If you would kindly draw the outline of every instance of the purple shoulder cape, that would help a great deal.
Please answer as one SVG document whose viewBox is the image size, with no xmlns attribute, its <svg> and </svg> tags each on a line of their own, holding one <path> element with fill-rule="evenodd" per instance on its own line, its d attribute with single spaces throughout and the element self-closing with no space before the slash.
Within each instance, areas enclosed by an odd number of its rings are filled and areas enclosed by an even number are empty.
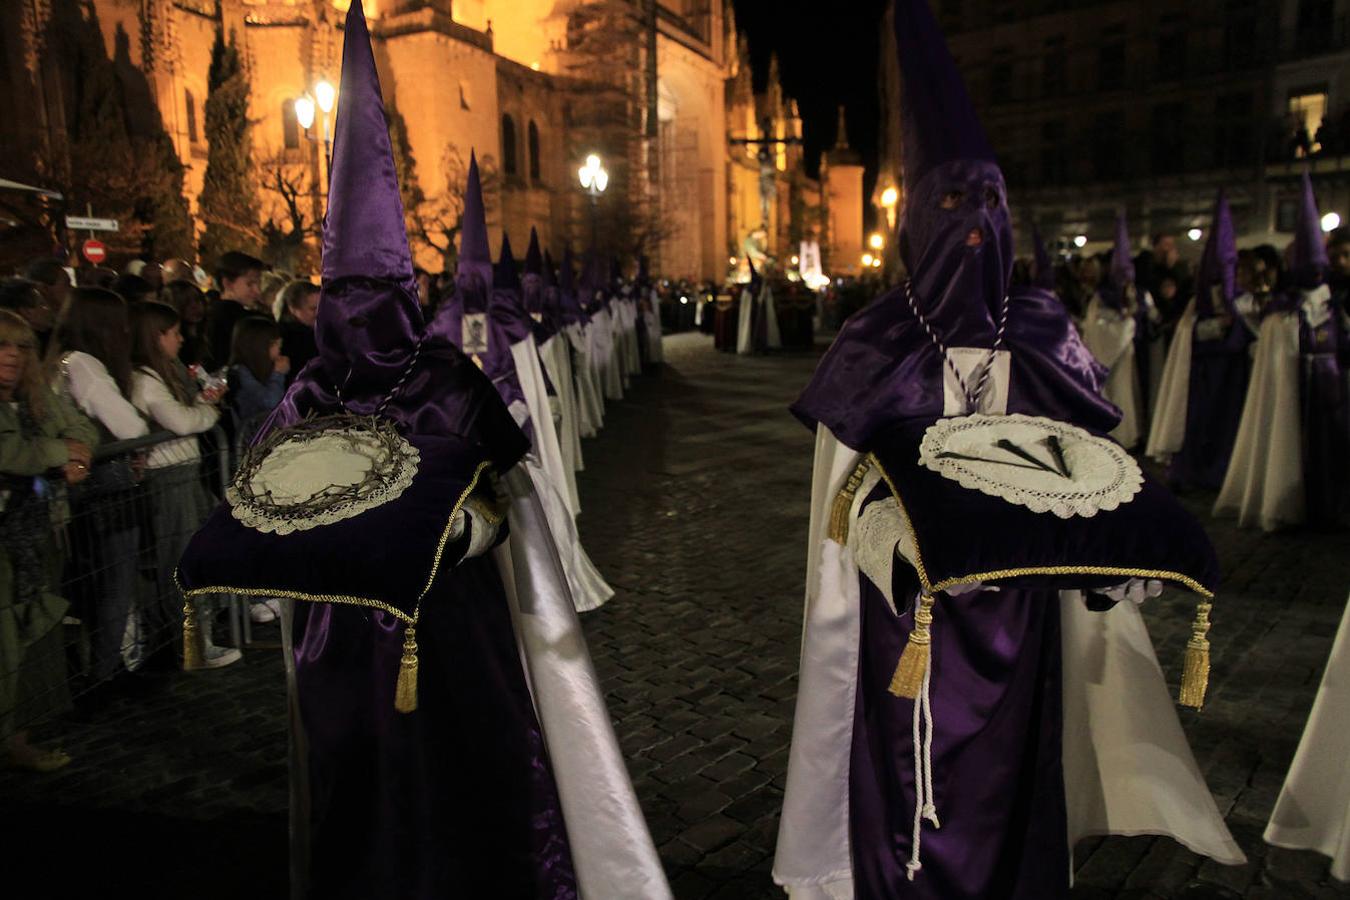
<svg viewBox="0 0 1350 900">
<path fill-rule="evenodd" d="M 909 308 L 902 289 L 894 289 L 851 317 L 822 359 L 810 383 L 790 409 L 809 429 L 823 423 L 842 443 L 861 451 L 869 450 L 874 435 L 903 419 L 939 417 L 943 412 L 943 360 L 936 346 Z M 1048 416 L 1102 433 L 1109 432 L 1120 419 L 1120 411 L 1099 394 L 1107 374 L 1080 340 L 1062 306 L 1049 291 L 1026 286 L 1012 292 L 1004 348 L 1012 353 L 1008 412 Z M 979 343 L 992 347 L 992 335 Z"/>
</svg>

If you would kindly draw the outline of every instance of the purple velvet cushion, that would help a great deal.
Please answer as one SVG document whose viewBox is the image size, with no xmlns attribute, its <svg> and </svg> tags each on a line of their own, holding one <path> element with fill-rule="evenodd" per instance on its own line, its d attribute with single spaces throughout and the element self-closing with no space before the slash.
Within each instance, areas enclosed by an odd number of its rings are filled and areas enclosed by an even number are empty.
<svg viewBox="0 0 1350 900">
<path fill-rule="evenodd" d="M 934 420 L 907 420 L 887 430 L 873 443 L 873 455 L 883 468 L 911 522 L 927 585 L 939 587 L 972 581 L 1041 588 L 1093 588 L 1117 584 L 1131 577 L 1160 578 L 1190 589 L 1213 593 L 1219 581 L 1219 568 L 1213 547 L 1199 522 L 1161 485 L 1146 475 L 1143 487 L 1129 502 L 1090 517 L 1061 518 L 1051 513 L 1042 513 L 969 489 L 919 464 L 919 446 L 925 430 Z"/>
<path fill-rule="evenodd" d="M 395 500 L 340 522 L 290 534 L 265 533 L 244 525 L 234 517 L 228 504 L 221 503 L 191 540 L 179 564 L 178 579 L 186 592 L 213 590 L 389 607 L 410 616 L 435 579 L 444 579 L 464 552 L 467 535 L 453 545 L 447 545 L 448 527 L 455 509 L 477 485 L 486 486 L 489 466 L 469 443 L 453 438 L 410 437 L 422 457 L 411 485 Z"/>
</svg>

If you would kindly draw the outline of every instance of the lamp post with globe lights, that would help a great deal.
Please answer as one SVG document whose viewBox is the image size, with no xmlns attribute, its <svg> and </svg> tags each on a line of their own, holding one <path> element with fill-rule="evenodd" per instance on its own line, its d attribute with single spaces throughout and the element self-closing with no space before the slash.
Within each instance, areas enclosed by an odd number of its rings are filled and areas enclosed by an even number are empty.
<svg viewBox="0 0 1350 900">
<path fill-rule="evenodd" d="M 331 175 L 331 142 L 330 115 L 335 107 L 337 92 L 335 87 L 325 79 L 321 79 L 314 86 L 312 93 L 307 93 L 294 101 L 294 109 L 297 122 L 308 140 L 322 142 L 323 148 L 324 170 L 322 182 L 326 185 Z M 315 136 L 311 131 L 316 119 L 316 111 L 321 113 L 321 136 Z"/>
<path fill-rule="evenodd" d="M 592 247 L 597 243 L 597 215 L 599 198 L 607 188 L 609 177 L 609 173 L 604 167 L 598 154 L 592 153 L 587 156 L 584 164 L 578 171 L 579 182 L 589 197 L 591 212 L 591 239 Z"/>
</svg>

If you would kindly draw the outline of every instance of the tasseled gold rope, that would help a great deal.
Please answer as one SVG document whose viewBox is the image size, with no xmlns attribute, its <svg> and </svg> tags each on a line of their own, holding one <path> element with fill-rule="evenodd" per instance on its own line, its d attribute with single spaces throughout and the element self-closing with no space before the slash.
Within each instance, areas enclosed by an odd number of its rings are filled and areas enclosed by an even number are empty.
<svg viewBox="0 0 1350 900">
<path fill-rule="evenodd" d="M 915 609 L 915 624 L 902 653 L 888 689 L 896 697 L 907 699 L 918 698 L 930 661 L 931 627 L 933 620 L 932 609 L 935 598 L 929 594 L 922 594 Z"/>
<path fill-rule="evenodd" d="M 183 670 L 191 670 L 203 667 L 202 648 L 199 636 L 199 630 L 194 607 L 191 599 L 185 599 L 183 611 L 184 616 L 183 627 Z"/>
<path fill-rule="evenodd" d="M 1192 632 L 1187 644 L 1179 700 L 1181 705 L 1196 709 L 1202 708 L 1208 685 L 1210 666 L 1210 644 L 1207 638 L 1207 634 L 1211 626 L 1209 615 L 1212 607 L 1208 601 L 1202 601 L 1197 605 L 1195 618 L 1192 625 Z"/>
<path fill-rule="evenodd" d="M 398 675 L 394 705 L 396 710 L 401 713 L 409 713 L 417 709 L 417 692 L 418 662 L 415 626 L 409 622 L 405 629 L 404 645 Z"/>
<path fill-rule="evenodd" d="M 827 537 L 840 545 L 846 544 L 848 538 L 850 517 L 853 502 L 870 465 L 869 459 L 864 458 L 855 468 L 847 480 L 846 484 L 836 496 L 832 505 Z"/>
</svg>

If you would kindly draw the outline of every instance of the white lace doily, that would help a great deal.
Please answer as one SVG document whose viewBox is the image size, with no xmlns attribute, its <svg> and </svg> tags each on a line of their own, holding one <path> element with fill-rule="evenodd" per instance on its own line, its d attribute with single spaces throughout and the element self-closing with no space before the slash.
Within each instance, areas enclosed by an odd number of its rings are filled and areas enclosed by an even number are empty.
<svg viewBox="0 0 1350 900">
<path fill-rule="evenodd" d="M 349 427 L 293 436 L 275 445 L 255 467 L 244 467 L 225 493 L 234 517 L 245 525 L 261 532 L 285 534 L 340 522 L 399 498 L 412 482 L 420 462 L 420 452 L 390 428 L 382 440 L 379 431 Z M 250 497 L 240 490 L 239 478 L 247 477 Z M 297 506 L 313 502 L 315 510 L 297 510 Z"/>
<path fill-rule="evenodd" d="M 1065 422 L 1019 414 L 996 416 L 978 414 L 939 420 L 927 429 L 920 445 L 920 464 L 968 488 L 1026 507 L 1037 513 L 1052 513 L 1062 518 L 1094 516 L 1099 510 L 1112 510 L 1131 500 L 1142 488 L 1143 476 L 1138 464 L 1120 445 Z M 1056 443 L 1062 456 L 1055 453 Z"/>
</svg>

